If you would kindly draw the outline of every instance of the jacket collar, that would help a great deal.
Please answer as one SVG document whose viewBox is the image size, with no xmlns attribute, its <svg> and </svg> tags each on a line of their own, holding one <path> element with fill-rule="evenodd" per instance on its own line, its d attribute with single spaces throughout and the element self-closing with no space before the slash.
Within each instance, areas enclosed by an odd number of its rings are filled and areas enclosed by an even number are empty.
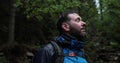
<svg viewBox="0 0 120 63">
<path fill-rule="evenodd" d="M 67 46 L 68 47 L 69 45 L 69 48 L 78 48 L 76 49 L 81 48 L 79 49 L 83 48 L 84 43 L 83 42 L 78 40 L 74 37 L 68 34 L 62 34 L 58 36 L 55 38 L 55 41 L 59 43 L 63 46 Z"/>
</svg>

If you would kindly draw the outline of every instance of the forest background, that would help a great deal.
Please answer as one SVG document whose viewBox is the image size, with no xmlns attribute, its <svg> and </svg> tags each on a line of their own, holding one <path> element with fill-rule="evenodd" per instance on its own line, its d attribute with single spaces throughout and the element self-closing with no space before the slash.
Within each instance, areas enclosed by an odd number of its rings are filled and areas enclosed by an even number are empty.
<svg viewBox="0 0 120 63">
<path fill-rule="evenodd" d="M 120 27 L 120 0 L 96 0 L 98 2 L 96 6 L 96 4 L 95 0 L 4 0 L 0 0 L 0 63 L 30 63 L 34 53 L 41 47 L 47 43 L 48 43 L 50 39 L 58 34 L 58 32 L 56 28 L 56 22 L 59 17 L 61 13 L 71 9 L 77 10 L 87 24 L 87 35 L 85 43 L 85 48 L 84 48 L 87 53 L 89 62 L 92 63 L 119 63 L 120 61 Z"/>
</svg>

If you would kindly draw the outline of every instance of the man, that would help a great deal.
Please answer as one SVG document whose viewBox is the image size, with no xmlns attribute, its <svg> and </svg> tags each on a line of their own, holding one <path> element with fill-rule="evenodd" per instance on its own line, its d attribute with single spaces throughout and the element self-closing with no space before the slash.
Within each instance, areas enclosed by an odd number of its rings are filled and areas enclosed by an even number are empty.
<svg viewBox="0 0 120 63">
<path fill-rule="evenodd" d="M 51 41 L 56 43 L 60 48 L 62 51 L 63 55 L 57 57 L 58 52 L 56 55 L 55 51 L 56 53 L 55 48 L 57 47 L 52 46 L 52 44 L 50 43 L 48 44 L 43 48 L 39 51 L 38 52 L 35 56 L 33 60 L 33 63 L 88 63 L 85 56 L 84 52 L 82 50 L 83 46 L 83 42 L 82 41 L 84 40 L 82 40 L 85 35 L 86 35 L 86 31 L 85 29 L 86 23 L 82 21 L 82 19 L 77 12 L 71 11 L 69 12 L 65 12 L 67 13 L 62 14 L 57 23 L 57 27 L 60 33 L 59 36 L 56 37 L 52 40 Z"/>
</svg>

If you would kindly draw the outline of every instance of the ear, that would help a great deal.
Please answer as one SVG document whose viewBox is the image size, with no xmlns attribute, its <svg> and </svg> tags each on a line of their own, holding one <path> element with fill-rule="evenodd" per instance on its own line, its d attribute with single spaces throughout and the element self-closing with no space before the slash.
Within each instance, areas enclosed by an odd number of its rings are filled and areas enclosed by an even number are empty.
<svg viewBox="0 0 120 63">
<path fill-rule="evenodd" d="M 68 23 L 64 22 L 63 21 L 62 26 L 63 30 L 67 32 L 70 30 L 70 27 Z"/>
</svg>

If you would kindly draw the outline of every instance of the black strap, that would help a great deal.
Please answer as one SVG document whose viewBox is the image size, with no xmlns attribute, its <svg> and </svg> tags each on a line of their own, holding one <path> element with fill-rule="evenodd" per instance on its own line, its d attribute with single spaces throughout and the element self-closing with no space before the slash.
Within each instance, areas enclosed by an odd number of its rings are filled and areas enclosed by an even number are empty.
<svg viewBox="0 0 120 63">
<path fill-rule="evenodd" d="M 55 62 L 53 63 L 63 63 L 64 57 L 63 50 L 62 49 L 56 42 L 52 41 L 51 42 L 51 43 L 54 48 L 56 58 L 55 56 Z"/>
<path fill-rule="evenodd" d="M 55 54 L 56 53 L 59 55 L 63 55 L 63 52 L 60 46 L 55 42 L 51 41 L 51 43 L 55 50 Z"/>
</svg>

